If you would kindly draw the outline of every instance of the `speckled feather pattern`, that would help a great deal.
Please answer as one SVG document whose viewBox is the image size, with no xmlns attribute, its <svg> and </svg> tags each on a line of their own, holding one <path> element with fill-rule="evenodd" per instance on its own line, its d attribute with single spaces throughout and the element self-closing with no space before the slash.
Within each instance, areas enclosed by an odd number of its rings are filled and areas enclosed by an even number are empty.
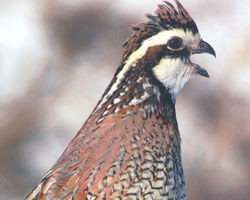
<svg viewBox="0 0 250 200">
<path fill-rule="evenodd" d="M 158 112 L 146 117 L 144 111 L 132 112 L 125 117 L 119 114 L 110 115 L 103 120 L 101 124 L 95 125 L 94 121 L 88 123 L 90 127 L 85 127 L 81 130 L 49 173 L 42 181 L 41 192 L 46 192 L 45 194 L 39 193 L 36 199 L 74 199 L 114 199 L 184 199 L 185 195 L 185 187 L 180 154 L 180 139 L 177 126 L 172 126 L 177 122 L 167 121 L 163 112 L 159 110 Z M 175 114 L 173 109 L 172 115 Z"/>
<path fill-rule="evenodd" d="M 54 166 L 40 183 L 41 187 L 39 192 L 34 199 L 132 199 L 185 199 L 185 186 L 181 162 L 180 137 L 176 120 L 174 105 L 166 93 L 161 94 L 160 90 L 164 90 L 164 88 L 158 88 L 156 83 L 151 82 L 149 78 L 146 79 L 141 77 L 151 77 L 144 75 L 145 71 L 133 71 L 139 68 L 131 68 L 131 72 L 128 73 L 129 80 L 123 80 L 128 84 L 121 88 L 103 106 L 101 111 L 90 117 Z M 146 94 L 148 98 L 138 105 L 129 105 L 134 99 L 138 99 Z M 146 60 L 137 64 L 147 63 Z M 120 99 L 116 103 L 115 99 Z M 114 111 L 119 108 L 118 112 Z M 125 84 L 121 83 L 121 87 Z"/>
<path fill-rule="evenodd" d="M 156 35 L 163 30 L 165 31 L 181 27 L 184 31 L 188 30 L 193 33 L 199 32 L 195 23 L 180 3 L 176 1 L 177 9 L 167 2 L 156 9 L 156 16 L 148 15 L 150 21 L 133 27 L 134 32 L 124 45 L 124 53 L 119 67 L 114 77 L 88 119 L 55 164 L 25 199 L 32 200 L 60 199 L 67 200 L 186 200 L 185 184 L 181 158 L 181 140 L 176 119 L 175 106 L 169 91 L 155 76 L 152 69 L 157 66 L 165 55 L 181 57 L 188 56 L 184 50 L 179 56 L 167 50 L 164 44 L 153 45 L 137 52 L 136 56 L 130 56 L 142 46 L 145 40 Z"/>
</svg>

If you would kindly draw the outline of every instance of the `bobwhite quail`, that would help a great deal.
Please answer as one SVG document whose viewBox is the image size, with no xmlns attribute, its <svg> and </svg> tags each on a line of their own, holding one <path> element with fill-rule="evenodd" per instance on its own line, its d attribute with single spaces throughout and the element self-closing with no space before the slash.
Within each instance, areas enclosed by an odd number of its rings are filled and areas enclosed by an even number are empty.
<svg viewBox="0 0 250 200">
<path fill-rule="evenodd" d="M 99 200 L 123 199 L 130 200 L 142 199 L 149 200 L 186 200 L 185 185 L 181 156 L 181 140 L 176 119 L 175 106 L 176 95 L 183 87 L 187 81 L 197 74 L 208 77 L 207 71 L 190 60 L 191 54 L 208 53 L 215 56 L 215 52 L 209 44 L 202 40 L 197 27 L 195 23 L 188 13 L 179 2 L 175 0 L 176 7 L 166 1 L 158 7 L 154 15 L 147 15 L 149 21 L 133 27 L 133 33 L 123 45 L 124 49 L 123 57 L 114 77 L 88 119 L 52 168 L 30 193 L 26 198 L 27 200 L 34 199 Z"/>
</svg>

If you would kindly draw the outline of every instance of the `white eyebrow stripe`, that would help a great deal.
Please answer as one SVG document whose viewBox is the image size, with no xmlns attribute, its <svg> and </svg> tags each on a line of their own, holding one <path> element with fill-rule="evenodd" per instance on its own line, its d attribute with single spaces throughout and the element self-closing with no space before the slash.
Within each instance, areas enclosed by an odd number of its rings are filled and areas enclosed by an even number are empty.
<svg viewBox="0 0 250 200">
<path fill-rule="evenodd" d="M 117 81 L 115 82 L 120 82 L 120 79 L 124 77 L 122 76 L 127 72 L 131 65 L 135 63 L 144 56 L 148 48 L 151 46 L 161 45 L 166 44 L 169 39 L 173 37 L 173 36 L 182 38 L 184 43 L 184 45 L 189 45 L 189 43 L 195 43 L 196 40 L 200 40 L 200 35 L 198 34 L 194 35 L 191 31 L 185 31 L 182 29 L 173 29 L 171 30 L 166 30 L 162 31 L 155 35 L 145 40 L 139 48 L 134 52 L 130 55 L 126 62 L 126 63 L 123 68 L 117 75 Z"/>
</svg>

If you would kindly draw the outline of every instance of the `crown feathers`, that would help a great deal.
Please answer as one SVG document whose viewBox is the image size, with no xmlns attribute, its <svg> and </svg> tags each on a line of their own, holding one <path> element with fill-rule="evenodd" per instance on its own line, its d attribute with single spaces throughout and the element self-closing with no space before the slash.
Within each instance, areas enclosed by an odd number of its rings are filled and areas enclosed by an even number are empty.
<svg viewBox="0 0 250 200">
<path fill-rule="evenodd" d="M 185 31 L 191 31 L 194 35 L 198 33 L 198 29 L 195 23 L 191 17 L 178 0 L 175 0 L 176 8 L 168 1 L 164 1 L 164 4 L 160 4 L 155 12 L 156 15 L 146 14 L 147 18 L 150 18 L 148 22 L 135 25 L 132 26 L 131 29 L 134 32 L 123 45 L 124 51 L 121 62 L 124 62 L 131 54 L 133 52 L 139 48 L 144 40 L 153 36 L 157 34 L 163 30 L 177 29 L 181 29 Z"/>
<path fill-rule="evenodd" d="M 191 16 L 190 16 L 186 10 L 178 0 L 175 0 L 177 7 L 176 9 L 172 4 L 167 1 L 164 1 L 164 4 L 162 4 L 158 5 L 158 9 L 155 12 L 156 16 L 147 13 L 147 17 L 151 20 L 147 23 L 152 23 L 156 24 L 156 23 L 160 26 L 165 29 L 182 28 L 185 30 L 189 30 L 195 33 L 193 34 L 198 33 L 198 29 L 194 21 Z"/>
</svg>

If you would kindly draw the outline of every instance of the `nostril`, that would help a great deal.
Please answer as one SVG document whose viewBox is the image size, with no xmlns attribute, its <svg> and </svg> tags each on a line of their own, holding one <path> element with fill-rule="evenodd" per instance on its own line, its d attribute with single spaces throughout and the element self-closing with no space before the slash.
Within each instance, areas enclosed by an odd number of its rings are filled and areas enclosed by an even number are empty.
<svg viewBox="0 0 250 200">
<path fill-rule="evenodd" d="M 204 48 L 205 46 L 203 40 L 201 40 L 199 46 L 201 47 L 199 48 Z"/>
</svg>

